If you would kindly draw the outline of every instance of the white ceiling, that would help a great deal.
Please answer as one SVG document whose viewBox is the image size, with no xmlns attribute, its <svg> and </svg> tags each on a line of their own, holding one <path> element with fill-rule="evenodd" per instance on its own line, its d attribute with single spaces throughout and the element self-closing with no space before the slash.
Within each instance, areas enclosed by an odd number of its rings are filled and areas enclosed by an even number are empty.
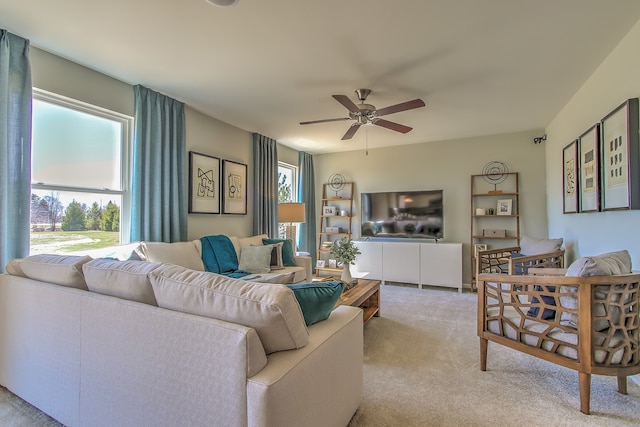
<svg viewBox="0 0 640 427">
<path fill-rule="evenodd" d="M 31 40 L 35 46 L 131 84 L 141 84 L 182 101 L 193 108 L 242 129 L 271 137 L 283 144 L 313 153 L 363 149 L 367 135 L 369 147 L 391 146 L 544 128 L 630 29 L 640 18 L 640 0 L 242 0 L 233 8 L 214 7 L 203 0 L 20 0 L 0 0 L 0 27 Z M 361 129 L 351 141 L 340 141 L 350 122 L 338 122 L 300 126 L 299 121 L 346 117 L 347 110 L 330 96 L 343 93 L 355 100 L 354 89 L 372 88 L 367 102 L 379 108 L 421 97 L 427 107 L 384 117 L 415 128 L 405 135 L 376 126 Z"/>
</svg>

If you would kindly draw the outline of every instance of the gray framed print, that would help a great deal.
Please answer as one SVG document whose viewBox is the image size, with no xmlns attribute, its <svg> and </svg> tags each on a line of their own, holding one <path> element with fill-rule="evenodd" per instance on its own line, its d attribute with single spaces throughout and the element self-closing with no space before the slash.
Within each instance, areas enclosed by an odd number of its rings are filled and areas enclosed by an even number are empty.
<svg viewBox="0 0 640 427">
<path fill-rule="evenodd" d="M 563 148 L 562 156 L 563 166 L 563 213 L 565 214 L 578 212 L 578 163 L 577 140 L 575 140 Z"/>
<path fill-rule="evenodd" d="M 638 98 L 628 100 L 614 110 L 601 121 L 601 155 L 602 173 L 601 186 L 602 196 L 601 200 L 602 210 L 635 209 L 640 209 L 640 183 L 638 133 Z"/>
<path fill-rule="evenodd" d="M 578 168 L 579 174 L 579 196 L 580 212 L 596 212 L 600 210 L 600 157 L 599 153 L 600 145 L 600 125 L 596 124 L 590 128 L 578 138 L 579 144 L 578 150 L 579 156 L 579 164 Z"/>
<path fill-rule="evenodd" d="M 220 214 L 220 159 L 215 157 L 191 151 L 189 151 L 189 213 Z"/>
<path fill-rule="evenodd" d="M 223 214 L 232 214 L 247 215 L 247 165 L 240 163 L 227 160 L 222 160 L 222 186 Z"/>
</svg>

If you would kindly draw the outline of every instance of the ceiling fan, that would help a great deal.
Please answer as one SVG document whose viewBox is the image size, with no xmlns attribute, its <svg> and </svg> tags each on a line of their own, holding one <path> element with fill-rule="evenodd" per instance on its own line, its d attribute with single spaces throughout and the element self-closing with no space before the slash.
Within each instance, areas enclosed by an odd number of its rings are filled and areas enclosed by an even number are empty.
<svg viewBox="0 0 640 427">
<path fill-rule="evenodd" d="M 381 109 L 376 109 L 373 105 L 364 103 L 371 90 L 367 89 L 359 89 L 354 92 L 361 103 L 357 105 L 344 95 L 333 95 L 331 96 L 349 110 L 349 117 L 300 122 L 301 125 L 329 122 L 351 120 L 355 120 L 341 139 L 344 140 L 351 139 L 362 125 L 372 124 L 405 134 L 413 129 L 407 126 L 380 118 L 382 116 L 426 106 L 422 99 L 416 99 L 386 107 Z"/>
</svg>

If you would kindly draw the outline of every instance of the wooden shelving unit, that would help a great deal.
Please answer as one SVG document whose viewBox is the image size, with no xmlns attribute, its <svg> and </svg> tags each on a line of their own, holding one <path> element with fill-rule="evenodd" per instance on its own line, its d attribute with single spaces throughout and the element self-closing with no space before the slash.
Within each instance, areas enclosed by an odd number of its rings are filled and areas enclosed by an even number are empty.
<svg viewBox="0 0 640 427">
<path fill-rule="evenodd" d="M 520 230 L 519 185 L 519 172 L 508 172 L 505 181 L 495 186 L 484 179 L 486 175 L 471 175 L 471 204 L 470 218 L 471 222 L 471 246 L 470 250 L 471 266 L 471 287 L 475 288 L 476 263 L 475 250 L 475 244 L 486 244 L 488 249 L 498 249 L 504 247 L 519 246 L 521 237 Z M 498 200 L 511 200 L 511 214 L 499 214 Z M 505 230 L 505 236 L 497 236 L 487 235 L 486 230 Z M 476 209 L 485 209 L 485 214 L 478 214 Z M 493 214 L 487 213 L 493 208 Z"/>
<path fill-rule="evenodd" d="M 342 272 L 342 268 L 335 267 L 335 268 L 329 266 L 330 254 L 330 250 L 325 246 L 328 242 L 332 243 L 345 236 L 351 239 L 353 212 L 353 206 L 354 182 L 345 182 L 343 188 L 337 191 L 331 190 L 330 184 L 323 184 L 321 204 L 319 215 L 320 219 L 320 230 L 318 234 L 318 243 L 317 260 L 321 260 L 325 262 L 325 267 L 316 267 L 316 276 L 320 276 L 323 274 L 335 275 L 339 276 Z M 337 227 L 339 231 L 328 231 L 326 227 Z M 327 213 L 328 208 L 332 208 L 335 210 L 334 214 Z M 344 210 L 345 215 L 342 215 Z"/>
</svg>

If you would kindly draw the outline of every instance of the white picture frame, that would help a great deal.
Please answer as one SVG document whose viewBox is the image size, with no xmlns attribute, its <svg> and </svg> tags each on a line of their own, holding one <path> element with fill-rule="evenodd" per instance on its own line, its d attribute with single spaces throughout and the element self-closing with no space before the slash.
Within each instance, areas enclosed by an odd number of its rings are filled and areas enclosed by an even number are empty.
<svg viewBox="0 0 640 427">
<path fill-rule="evenodd" d="M 512 199 L 502 199 L 497 201 L 497 205 L 496 214 L 499 215 L 508 216 L 512 215 L 512 203 L 513 203 Z"/>
<path fill-rule="evenodd" d="M 329 268 L 337 268 L 337 260 L 335 259 L 329 259 Z"/>
<path fill-rule="evenodd" d="M 324 206 L 323 209 L 323 216 L 335 216 L 336 214 L 336 210 L 335 206 Z"/>
<path fill-rule="evenodd" d="M 486 251 L 487 249 L 487 244 L 474 244 L 474 258 L 477 258 L 480 251 Z"/>
<path fill-rule="evenodd" d="M 324 268 L 325 266 L 325 261 L 323 260 L 317 260 L 316 265 L 317 268 Z"/>
</svg>

